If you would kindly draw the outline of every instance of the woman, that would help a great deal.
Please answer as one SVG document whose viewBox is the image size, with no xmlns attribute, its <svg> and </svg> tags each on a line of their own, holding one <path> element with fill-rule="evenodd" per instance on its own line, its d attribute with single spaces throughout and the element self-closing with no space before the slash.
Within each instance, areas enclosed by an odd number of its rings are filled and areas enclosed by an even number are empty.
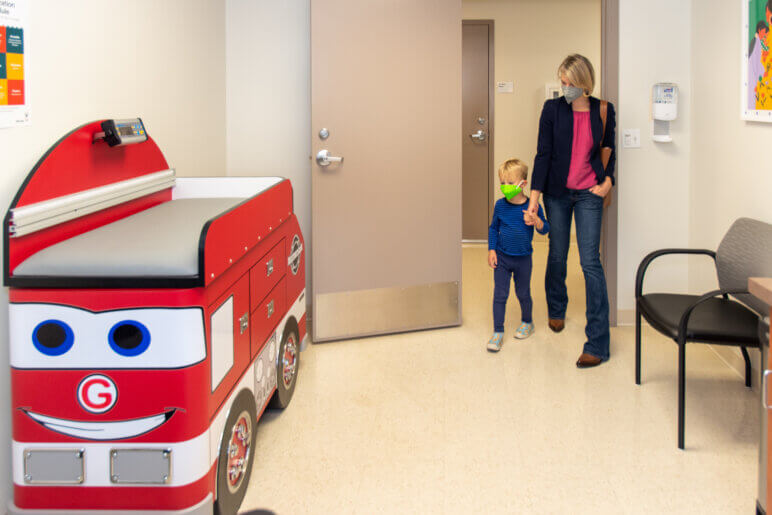
<svg viewBox="0 0 772 515">
<path fill-rule="evenodd" d="M 594 70 L 588 59 L 575 53 L 567 57 L 559 67 L 558 74 L 562 83 L 563 97 L 546 101 L 540 119 L 537 152 L 534 164 L 529 210 L 533 215 L 538 211 L 539 198 L 543 194 L 547 217 L 551 226 L 545 284 L 550 328 L 557 333 L 563 329 L 568 298 L 565 281 L 572 215 L 575 219 L 580 261 L 585 280 L 586 292 L 586 342 L 576 365 L 580 368 L 594 367 L 609 359 L 609 309 L 606 281 L 599 255 L 599 249 L 604 200 L 614 184 L 615 142 L 615 117 L 613 105 L 608 102 L 606 110 L 605 132 L 600 100 L 590 96 L 595 86 Z M 610 148 L 608 163 L 604 169 L 601 147 Z"/>
</svg>

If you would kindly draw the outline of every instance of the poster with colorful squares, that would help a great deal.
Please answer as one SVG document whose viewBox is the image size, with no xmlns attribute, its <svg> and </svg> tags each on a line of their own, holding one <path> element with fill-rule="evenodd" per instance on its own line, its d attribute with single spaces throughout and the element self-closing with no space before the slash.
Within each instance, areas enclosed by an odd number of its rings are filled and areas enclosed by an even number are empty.
<svg viewBox="0 0 772 515">
<path fill-rule="evenodd" d="M 27 79 L 28 57 L 25 52 L 28 6 L 28 0 L 0 0 L 0 128 L 21 126 L 30 124 L 30 115 Z"/>
</svg>

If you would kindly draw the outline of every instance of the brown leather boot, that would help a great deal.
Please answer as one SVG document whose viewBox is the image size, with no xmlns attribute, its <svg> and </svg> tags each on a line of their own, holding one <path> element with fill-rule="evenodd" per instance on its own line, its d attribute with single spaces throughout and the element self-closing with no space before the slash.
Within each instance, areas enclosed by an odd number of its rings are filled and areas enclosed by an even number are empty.
<svg viewBox="0 0 772 515">
<path fill-rule="evenodd" d="M 576 363 L 577 368 L 588 368 L 597 366 L 603 363 L 601 359 L 590 354 L 582 353 Z"/>
<path fill-rule="evenodd" d="M 565 324 L 564 320 L 560 319 L 554 319 L 550 318 L 548 322 L 548 326 L 552 331 L 557 333 L 561 332 L 564 328 Z"/>
</svg>

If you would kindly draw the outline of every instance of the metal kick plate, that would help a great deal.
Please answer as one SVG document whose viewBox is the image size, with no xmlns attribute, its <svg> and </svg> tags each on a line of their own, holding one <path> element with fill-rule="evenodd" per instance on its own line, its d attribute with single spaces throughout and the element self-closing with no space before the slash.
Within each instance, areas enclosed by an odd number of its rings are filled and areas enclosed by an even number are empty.
<svg viewBox="0 0 772 515">
<path fill-rule="evenodd" d="M 432 328 L 460 325 L 461 321 L 460 308 L 460 284 L 456 282 L 447 282 L 405 287 L 384 288 L 324 294 L 316 295 L 314 304 L 313 341 L 317 342 Z"/>
<path fill-rule="evenodd" d="M 167 484 L 171 479 L 171 449 L 111 449 L 110 454 L 110 478 L 112 483 L 119 484 Z"/>
<path fill-rule="evenodd" d="M 70 448 L 72 449 L 25 449 L 24 454 L 24 481 L 28 484 L 78 484 L 83 483 L 85 475 L 84 462 L 84 449 Z"/>
</svg>

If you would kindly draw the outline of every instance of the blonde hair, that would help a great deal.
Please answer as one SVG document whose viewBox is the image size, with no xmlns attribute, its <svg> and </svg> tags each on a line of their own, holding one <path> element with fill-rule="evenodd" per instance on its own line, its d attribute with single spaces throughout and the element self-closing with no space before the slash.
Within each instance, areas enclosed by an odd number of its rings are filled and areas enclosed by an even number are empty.
<svg viewBox="0 0 772 515">
<path fill-rule="evenodd" d="M 518 159 L 509 159 L 500 166 L 498 172 L 500 182 L 504 183 L 506 179 L 512 182 L 516 182 L 527 179 L 528 167 L 525 163 Z"/>
<path fill-rule="evenodd" d="M 558 69 L 558 77 L 562 78 L 563 75 L 576 87 L 582 88 L 587 97 L 593 92 L 595 85 L 595 76 L 593 67 L 590 61 L 585 57 L 579 54 L 571 54 L 564 59 Z"/>
</svg>

